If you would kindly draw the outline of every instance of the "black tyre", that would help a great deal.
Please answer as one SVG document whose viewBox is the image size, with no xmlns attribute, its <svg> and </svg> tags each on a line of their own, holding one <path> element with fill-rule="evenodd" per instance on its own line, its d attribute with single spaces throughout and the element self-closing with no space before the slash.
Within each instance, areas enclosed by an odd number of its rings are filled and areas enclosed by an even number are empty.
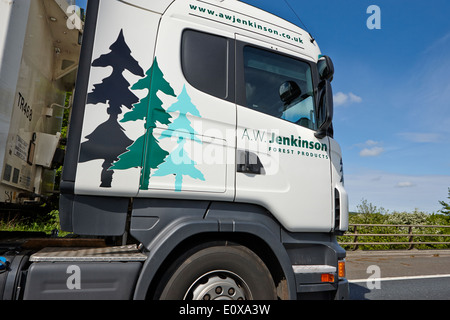
<svg viewBox="0 0 450 320">
<path fill-rule="evenodd" d="M 271 275 L 264 263 L 254 252 L 241 245 L 220 245 L 214 244 L 207 247 L 203 246 L 192 250 L 184 255 L 169 268 L 157 292 L 157 298 L 164 300 L 271 300 L 277 298 L 275 286 Z"/>
</svg>

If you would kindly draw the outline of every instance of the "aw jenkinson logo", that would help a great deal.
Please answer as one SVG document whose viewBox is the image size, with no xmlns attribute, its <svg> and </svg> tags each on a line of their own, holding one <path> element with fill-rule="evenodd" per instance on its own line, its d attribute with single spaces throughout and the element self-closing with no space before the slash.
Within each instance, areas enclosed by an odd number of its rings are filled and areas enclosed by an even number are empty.
<svg viewBox="0 0 450 320">
<path fill-rule="evenodd" d="M 274 153 L 304 156 L 314 158 L 325 159 L 325 160 L 329 159 L 328 152 L 328 145 L 317 141 L 311 141 L 304 139 L 300 136 L 296 136 L 292 135 L 288 136 L 281 136 L 275 131 L 267 131 L 255 129 L 249 129 L 245 128 L 241 135 L 241 139 L 246 141 L 248 143 L 258 143 L 261 149 L 264 145 L 268 152 Z"/>
</svg>

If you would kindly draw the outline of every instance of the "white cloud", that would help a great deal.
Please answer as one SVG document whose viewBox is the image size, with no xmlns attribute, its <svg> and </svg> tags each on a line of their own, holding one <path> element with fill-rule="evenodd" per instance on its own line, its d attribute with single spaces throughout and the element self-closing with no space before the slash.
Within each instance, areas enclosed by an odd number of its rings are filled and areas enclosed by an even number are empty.
<svg viewBox="0 0 450 320">
<path fill-rule="evenodd" d="M 407 112 L 405 112 L 405 121 L 412 124 L 419 130 L 427 130 L 432 127 L 435 132 L 440 132 L 444 138 L 450 133 L 450 108 L 448 108 L 448 102 L 450 99 L 450 84 L 448 80 L 448 76 L 450 72 L 450 59 L 448 53 L 450 49 L 450 32 L 447 32 L 444 36 L 432 42 L 433 36 L 428 41 L 428 47 L 425 47 L 424 51 L 417 55 L 417 64 L 410 65 L 410 70 L 409 79 L 404 81 L 397 89 L 397 98 L 396 105 L 404 107 Z"/>
<path fill-rule="evenodd" d="M 375 157 L 380 155 L 386 150 L 381 146 L 381 142 L 376 141 L 372 140 L 367 140 L 365 143 L 361 144 L 357 144 L 358 147 L 362 148 L 362 149 L 359 154 L 362 157 Z"/>
<path fill-rule="evenodd" d="M 349 93 L 349 96 L 350 102 L 355 103 L 360 103 L 362 102 L 362 98 L 352 93 Z"/>
<path fill-rule="evenodd" d="M 373 146 L 378 145 L 381 143 L 373 140 L 369 140 L 367 141 L 366 141 L 365 145 L 368 146 Z"/>
<path fill-rule="evenodd" d="M 423 143 L 436 143 L 440 141 L 441 139 L 441 135 L 436 133 L 429 133 L 409 132 L 405 132 L 397 134 L 401 137 L 407 140 L 412 142 Z"/>
<path fill-rule="evenodd" d="M 366 169 L 362 169 L 354 171 L 348 168 L 345 174 L 345 186 L 349 195 L 349 203 L 351 211 L 356 211 L 356 205 L 360 204 L 362 199 L 366 199 L 378 207 L 383 207 L 391 212 L 395 211 L 406 211 L 411 212 L 416 208 L 425 211 L 429 213 L 436 212 L 442 208 L 438 201 L 447 200 L 450 175 L 405 175 L 382 171 Z"/>
<path fill-rule="evenodd" d="M 405 182 L 400 182 L 396 184 L 396 187 L 401 188 L 406 188 L 413 187 L 416 185 L 413 182 L 409 181 L 403 181 Z"/>
<path fill-rule="evenodd" d="M 360 103 L 362 102 L 362 98 L 350 92 L 351 93 L 346 94 L 342 92 L 339 92 L 334 95 L 334 105 L 336 106 L 340 106 L 349 105 L 355 103 Z"/>
<path fill-rule="evenodd" d="M 374 157 L 378 156 L 384 152 L 385 151 L 383 147 L 374 147 L 372 148 L 364 148 L 364 149 L 360 151 L 359 155 L 362 157 Z"/>
</svg>

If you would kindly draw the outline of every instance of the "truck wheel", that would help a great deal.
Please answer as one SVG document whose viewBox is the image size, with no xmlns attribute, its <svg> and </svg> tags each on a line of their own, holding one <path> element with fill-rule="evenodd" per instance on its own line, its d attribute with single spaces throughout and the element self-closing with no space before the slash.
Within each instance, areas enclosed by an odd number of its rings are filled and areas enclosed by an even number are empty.
<svg viewBox="0 0 450 320">
<path fill-rule="evenodd" d="M 214 245 L 204 248 L 191 251 L 173 264 L 166 274 L 168 280 L 161 286 L 159 299 L 166 300 L 269 300 L 277 298 L 275 285 L 268 269 L 260 258 L 253 252 L 242 245 Z"/>
</svg>

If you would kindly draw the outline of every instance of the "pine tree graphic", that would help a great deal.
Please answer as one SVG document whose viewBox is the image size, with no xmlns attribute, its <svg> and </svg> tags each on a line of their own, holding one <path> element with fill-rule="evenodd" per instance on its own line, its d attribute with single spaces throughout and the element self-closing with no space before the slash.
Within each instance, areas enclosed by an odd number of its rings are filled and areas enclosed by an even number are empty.
<svg viewBox="0 0 450 320">
<path fill-rule="evenodd" d="M 162 107 L 163 103 L 156 94 L 160 91 L 167 95 L 176 96 L 174 90 L 164 78 L 164 74 L 159 67 L 156 57 L 152 66 L 146 73 L 146 77 L 138 81 L 131 89 L 138 90 L 149 89 L 148 95 L 135 104 L 132 110 L 125 114 L 121 122 L 144 120 L 146 121 L 145 126 L 146 131 L 144 135 L 140 137 L 131 145 L 127 148 L 126 152 L 120 155 L 118 161 L 114 163 L 111 169 L 118 170 L 141 167 L 141 174 L 140 189 L 144 190 L 148 190 L 151 169 L 155 169 L 162 163 L 169 153 L 161 148 L 158 141 L 154 136 L 154 131 L 158 122 L 163 125 L 169 125 L 171 117 Z"/>
<path fill-rule="evenodd" d="M 139 98 L 129 89 L 130 85 L 123 75 L 123 71 L 127 70 L 133 74 L 139 76 L 144 77 L 143 69 L 139 65 L 137 61 L 131 56 L 131 51 L 125 41 L 122 29 L 117 39 L 111 46 L 109 53 L 102 55 L 92 62 L 92 67 L 112 67 L 112 72 L 110 76 L 102 80 L 102 83 L 94 85 L 93 91 L 88 95 L 87 104 L 95 105 L 100 103 L 104 104 L 108 104 L 107 112 L 109 115 L 109 119 L 98 127 L 89 135 L 85 137 L 89 140 L 81 144 L 80 157 L 79 162 L 81 163 L 99 159 L 103 159 L 101 178 L 101 187 L 107 188 L 111 187 L 112 179 L 114 171 L 110 169 L 113 162 L 117 160 L 119 155 L 125 152 L 127 147 L 134 142 L 126 136 L 123 129 L 118 122 L 118 115 L 122 113 L 122 107 L 131 109 L 133 105 L 139 101 Z"/>
<path fill-rule="evenodd" d="M 176 137 L 178 145 L 175 150 L 170 153 L 165 162 L 159 165 L 158 169 L 152 176 L 162 176 L 175 175 L 175 192 L 182 192 L 183 176 L 188 176 L 194 179 L 205 181 L 204 175 L 195 167 L 197 163 L 191 159 L 188 153 L 184 148 L 188 138 L 189 139 L 198 143 L 202 143 L 201 140 L 196 137 L 197 133 L 192 127 L 187 115 L 189 113 L 194 116 L 201 117 L 200 113 L 193 103 L 184 86 L 182 91 L 178 97 L 178 101 L 169 107 L 167 111 L 170 112 L 179 112 L 179 116 L 175 119 L 161 135 L 160 140 L 165 138 Z"/>
<path fill-rule="evenodd" d="M 123 71 L 127 70 L 133 74 L 139 76 L 144 77 L 143 69 L 139 65 L 137 61 L 131 56 L 131 51 L 124 39 L 123 31 L 122 29 L 115 43 L 111 45 L 109 53 L 102 55 L 92 63 L 92 67 L 112 67 L 112 74 L 103 80 L 101 84 L 94 85 L 93 91 L 89 93 L 87 102 L 88 104 L 109 103 L 108 114 L 117 115 L 122 113 L 121 106 L 131 109 L 133 105 L 139 101 L 139 98 L 132 93 L 129 89 L 130 85 L 123 75 Z"/>
</svg>

